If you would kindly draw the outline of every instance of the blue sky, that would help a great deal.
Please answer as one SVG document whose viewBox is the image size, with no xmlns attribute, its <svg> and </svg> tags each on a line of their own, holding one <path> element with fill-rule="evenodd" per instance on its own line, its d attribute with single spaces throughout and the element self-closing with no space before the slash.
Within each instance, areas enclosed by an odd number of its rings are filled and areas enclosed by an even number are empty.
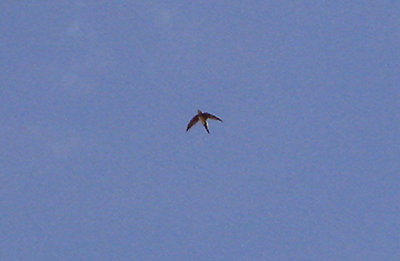
<svg viewBox="0 0 400 261">
<path fill-rule="evenodd" d="M 54 1 L 5 1 L 0 4 L 1 23 L 0 156 L 1 191 L 1 260 L 399 260 L 400 252 L 400 122 L 400 3 L 395 1 L 191 1 Z M 198 109 L 212 113 L 222 118 L 224 122 L 210 122 L 210 135 L 197 125 L 186 133 L 185 128 Z"/>
</svg>

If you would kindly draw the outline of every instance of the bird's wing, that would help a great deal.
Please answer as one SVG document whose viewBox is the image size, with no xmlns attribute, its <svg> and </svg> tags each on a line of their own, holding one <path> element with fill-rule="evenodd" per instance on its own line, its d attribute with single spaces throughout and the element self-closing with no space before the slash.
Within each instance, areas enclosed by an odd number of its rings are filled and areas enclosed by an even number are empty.
<svg viewBox="0 0 400 261">
<path fill-rule="evenodd" d="M 207 119 L 211 119 L 221 121 L 222 123 L 222 120 L 214 115 L 208 113 L 204 113 L 204 114 Z"/>
<path fill-rule="evenodd" d="M 194 125 L 199 121 L 199 119 L 198 115 L 197 115 L 193 117 L 187 126 L 186 132 L 187 131 Z"/>
</svg>

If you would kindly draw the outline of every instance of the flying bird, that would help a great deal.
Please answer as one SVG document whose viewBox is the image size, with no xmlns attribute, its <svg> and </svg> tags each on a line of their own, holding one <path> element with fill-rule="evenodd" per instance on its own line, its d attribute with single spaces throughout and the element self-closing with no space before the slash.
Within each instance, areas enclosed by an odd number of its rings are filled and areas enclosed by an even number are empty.
<svg viewBox="0 0 400 261">
<path fill-rule="evenodd" d="M 207 120 L 209 119 L 221 121 L 222 123 L 222 120 L 214 115 L 210 114 L 206 112 L 201 112 L 203 111 L 198 110 L 198 114 L 193 117 L 187 126 L 186 132 L 187 131 L 198 122 L 200 121 L 203 125 L 207 132 L 210 133 L 208 128 L 208 124 Z"/>
</svg>

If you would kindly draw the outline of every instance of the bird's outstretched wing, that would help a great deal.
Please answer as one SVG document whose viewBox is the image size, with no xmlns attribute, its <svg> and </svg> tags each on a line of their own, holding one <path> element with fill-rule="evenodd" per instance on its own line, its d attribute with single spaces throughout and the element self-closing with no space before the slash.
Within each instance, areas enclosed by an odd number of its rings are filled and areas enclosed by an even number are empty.
<svg viewBox="0 0 400 261">
<path fill-rule="evenodd" d="M 204 113 L 203 115 L 208 119 L 210 119 L 217 120 L 222 122 L 222 120 L 216 116 L 208 113 Z"/>
<path fill-rule="evenodd" d="M 187 131 L 194 125 L 199 121 L 199 119 L 198 115 L 197 115 L 193 117 L 187 126 L 186 132 Z"/>
</svg>

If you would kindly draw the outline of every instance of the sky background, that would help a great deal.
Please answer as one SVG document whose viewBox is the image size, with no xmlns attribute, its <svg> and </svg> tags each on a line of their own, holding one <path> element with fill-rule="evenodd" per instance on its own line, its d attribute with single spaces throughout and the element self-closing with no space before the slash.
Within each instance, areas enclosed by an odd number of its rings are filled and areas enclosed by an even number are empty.
<svg viewBox="0 0 400 261">
<path fill-rule="evenodd" d="M 400 1 L 159 1 L 19 1 L 3 0 L 0 5 L 0 88 L 1 260 L 353 260 L 400 260 Z M 198 109 L 212 113 L 225 120 L 210 122 L 210 135 L 198 124 L 186 133 L 185 128 Z"/>
</svg>

